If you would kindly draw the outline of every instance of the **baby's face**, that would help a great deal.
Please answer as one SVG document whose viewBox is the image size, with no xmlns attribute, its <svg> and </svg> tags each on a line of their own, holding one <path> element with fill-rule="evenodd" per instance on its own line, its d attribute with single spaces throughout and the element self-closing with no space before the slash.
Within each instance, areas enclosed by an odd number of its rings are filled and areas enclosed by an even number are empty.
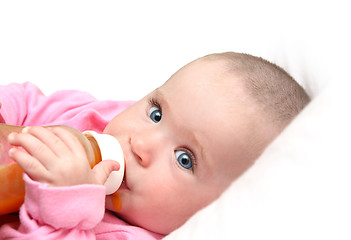
<svg viewBox="0 0 351 240">
<path fill-rule="evenodd" d="M 123 202 L 120 210 L 114 208 L 111 197 L 107 197 L 106 205 L 108 209 L 115 211 L 119 216 L 131 224 L 140 226 L 159 233 L 167 234 L 181 225 L 194 213 L 218 197 L 230 183 L 251 165 L 254 156 L 247 153 L 256 151 L 246 147 L 256 123 L 250 117 L 250 106 L 246 102 L 241 89 L 233 83 L 226 84 L 227 75 L 223 74 L 222 63 L 198 61 L 187 66 L 172 76 L 170 80 L 122 113 L 117 116 L 109 123 L 104 132 L 115 136 L 120 142 L 124 153 L 126 166 L 125 175 L 125 182 L 117 193 Z"/>
</svg>

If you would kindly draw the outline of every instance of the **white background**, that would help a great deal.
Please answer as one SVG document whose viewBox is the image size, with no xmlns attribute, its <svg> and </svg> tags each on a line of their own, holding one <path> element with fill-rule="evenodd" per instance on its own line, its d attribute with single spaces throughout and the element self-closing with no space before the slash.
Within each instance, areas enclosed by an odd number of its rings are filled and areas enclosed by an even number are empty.
<svg viewBox="0 0 351 240">
<path fill-rule="evenodd" d="M 328 61 L 338 61 L 346 66 L 347 55 L 339 46 L 346 46 L 350 40 L 346 1 L 262 1 L 258 0 L 240 1 L 64 1 L 0 1 L 0 84 L 29 81 L 35 83 L 47 94 L 60 89 L 78 89 L 90 92 L 100 99 L 137 100 L 160 85 L 182 66 L 195 58 L 214 52 L 233 51 L 246 52 L 264 57 L 277 62 L 284 67 L 290 68 L 289 59 L 283 57 L 289 49 L 301 55 L 316 54 L 314 58 L 319 61 L 328 60 L 317 66 L 328 65 Z M 299 81 L 301 77 L 292 70 L 292 73 Z M 305 63 L 298 62 L 299 67 Z"/>
</svg>

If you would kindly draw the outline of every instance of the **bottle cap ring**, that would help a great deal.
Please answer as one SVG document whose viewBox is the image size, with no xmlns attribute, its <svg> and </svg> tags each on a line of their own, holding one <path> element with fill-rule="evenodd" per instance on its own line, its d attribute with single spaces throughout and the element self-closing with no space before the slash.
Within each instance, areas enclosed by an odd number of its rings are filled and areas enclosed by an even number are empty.
<svg viewBox="0 0 351 240">
<path fill-rule="evenodd" d="M 97 142 L 100 149 L 102 161 L 107 160 L 112 160 L 117 161 L 120 165 L 120 169 L 117 171 L 113 171 L 108 178 L 105 183 L 106 191 L 106 195 L 112 194 L 118 190 L 123 180 L 124 175 L 124 171 L 125 165 L 123 152 L 119 142 L 116 138 L 110 135 L 106 134 L 99 134 L 93 131 L 87 131 L 84 133 L 88 133 L 94 137 Z"/>
</svg>

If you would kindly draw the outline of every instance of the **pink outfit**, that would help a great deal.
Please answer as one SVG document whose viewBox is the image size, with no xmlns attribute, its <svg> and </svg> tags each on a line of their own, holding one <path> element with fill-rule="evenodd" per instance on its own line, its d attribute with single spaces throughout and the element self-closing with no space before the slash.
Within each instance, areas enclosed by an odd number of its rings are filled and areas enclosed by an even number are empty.
<svg viewBox="0 0 351 240">
<path fill-rule="evenodd" d="M 162 235 L 156 234 L 141 228 L 129 225 L 111 213 L 105 210 L 105 191 L 104 186 L 96 185 L 81 185 L 69 187 L 50 187 L 44 184 L 33 181 L 25 174 L 24 179 L 26 183 L 26 191 L 25 202 L 20 210 L 20 223 L 7 224 L 0 227 L 0 239 L 86 239 L 162 239 Z M 0 122 L 15 125 L 29 126 L 40 125 L 66 125 L 76 128 L 81 131 L 90 130 L 101 132 L 112 118 L 134 102 L 99 101 L 89 94 L 78 91 L 59 91 L 49 96 L 45 96 L 37 87 L 30 83 L 23 84 L 11 84 L 7 86 L 0 86 L 0 102 L 2 106 L 0 110 Z"/>
<path fill-rule="evenodd" d="M 84 92 L 73 90 L 66 90 L 58 91 L 49 96 L 45 96 L 38 87 L 28 82 L 23 84 L 12 84 L 5 86 L 0 86 L 0 103 L 2 103 L 0 110 L 0 114 L 7 124 L 23 126 L 48 125 L 65 125 L 73 127 L 81 131 L 91 130 L 101 133 L 110 120 L 133 103 L 129 101 L 99 101 L 89 94 Z"/>
</svg>

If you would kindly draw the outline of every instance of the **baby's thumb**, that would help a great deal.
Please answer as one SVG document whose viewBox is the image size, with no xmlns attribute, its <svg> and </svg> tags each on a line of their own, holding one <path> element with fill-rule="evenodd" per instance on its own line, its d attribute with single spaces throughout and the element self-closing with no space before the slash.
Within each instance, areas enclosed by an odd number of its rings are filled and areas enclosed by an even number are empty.
<svg viewBox="0 0 351 240">
<path fill-rule="evenodd" d="M 106 160 L 102 161 L 93 168 L 93 171 L 97 180 L 99 184 L 103 185 L 106 181 L 109 176 L 112 172 L 113 171 L 117 171 L 120 169 L 120 165 L 118 162 L 111 160 Z"/>
</svg>

